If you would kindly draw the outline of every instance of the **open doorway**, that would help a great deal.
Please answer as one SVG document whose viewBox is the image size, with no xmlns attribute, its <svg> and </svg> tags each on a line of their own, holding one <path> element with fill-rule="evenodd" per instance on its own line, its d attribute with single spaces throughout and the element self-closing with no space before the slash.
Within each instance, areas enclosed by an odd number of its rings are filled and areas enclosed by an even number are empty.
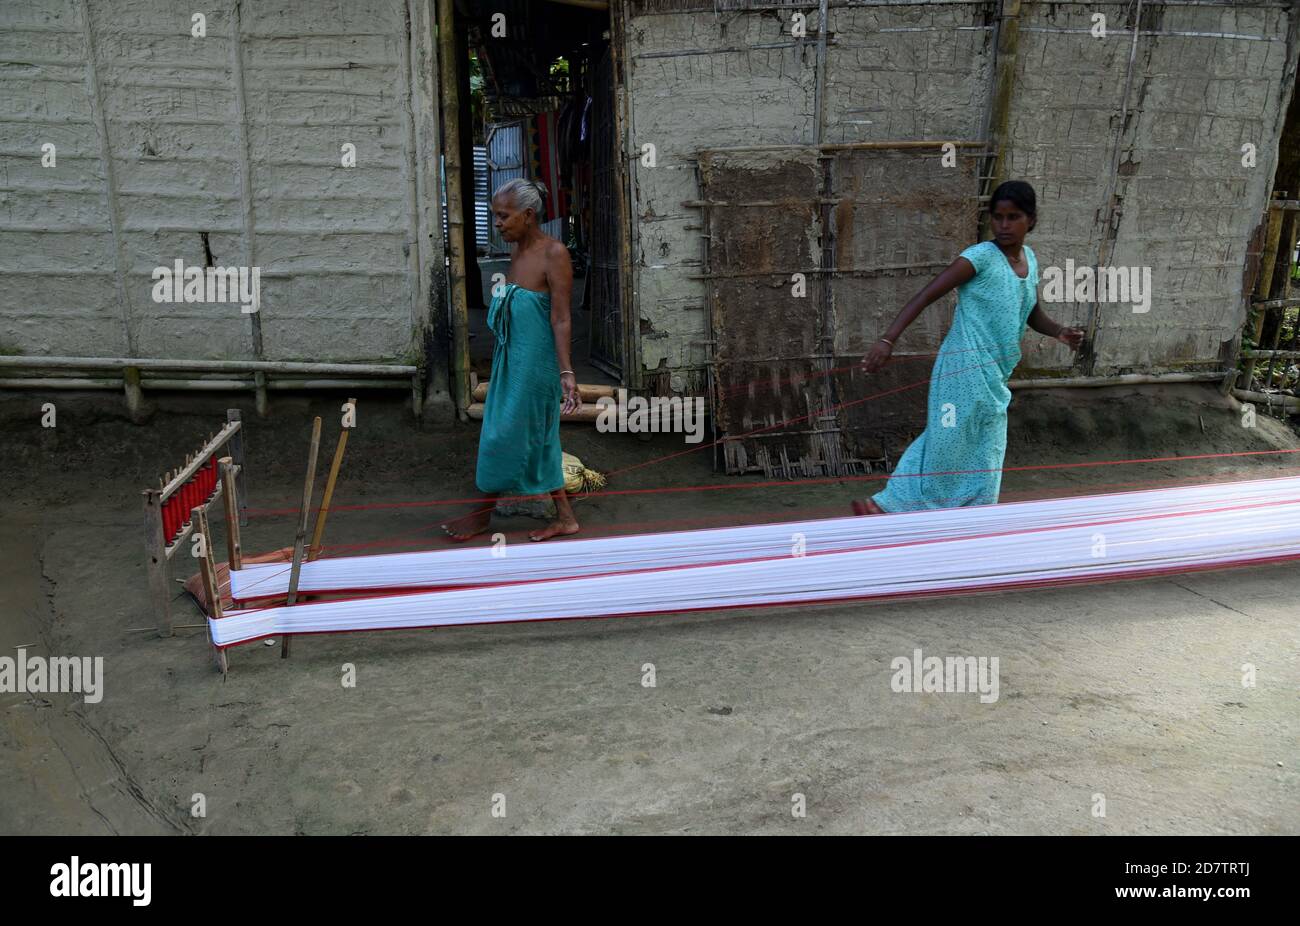
<svg viewBox="0 0 1300 926">
<path fill-rule="evenodd" d="M 622 303 L 621 215 L 622 175 L 617 155 L 612 31 L 608 4 L 594 0 L 546 0 L 539 2 L 456 0 L 457 40 L 461 57 L 461 163 L 475 169 L 463 182 L 471 364 L 480 379 L 487 377 L 494 343 L 486 325 L 486 306 L 490 301 L 493 275 L 507 273 L 510 246 L 499 238 L 492 225 L 489 205 L 492 192 L 508 180 L 520 177 L 542 181 L 549 190 L 543 231 L 567 245 L 574 265 L 572 357 L 580 383 L 622 383 L 625 366 Z"/>
</svg>

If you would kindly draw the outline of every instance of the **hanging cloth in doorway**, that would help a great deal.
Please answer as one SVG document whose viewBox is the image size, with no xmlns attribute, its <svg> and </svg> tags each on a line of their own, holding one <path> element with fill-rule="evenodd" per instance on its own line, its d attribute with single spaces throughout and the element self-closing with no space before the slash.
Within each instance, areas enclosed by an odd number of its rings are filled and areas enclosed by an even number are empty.
<svg viewBox="0 0 1300 926">
<path fill-rule="evenodd" d="M 546 211 L 545 221 L 567 216 L 568 204 L 562 185 L 566 183 L 562 168 L 558 142 L 558 110 L 529 116 L 529 148 L 533 177 L 545 184 L 548 190 L 548 196 L 545 203 Z"/>
</svg>

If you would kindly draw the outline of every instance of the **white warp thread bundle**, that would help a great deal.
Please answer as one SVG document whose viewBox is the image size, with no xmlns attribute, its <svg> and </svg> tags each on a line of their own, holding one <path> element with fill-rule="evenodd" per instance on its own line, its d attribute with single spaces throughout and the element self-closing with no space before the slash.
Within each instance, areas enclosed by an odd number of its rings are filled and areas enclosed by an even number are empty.
<svg viewBox="0 0 1300 926">
<path fill-rule="evenodd" d="M 490 548 L 325 560 L 307 565 L 338 567 L 318 571 L 310 584 L 305 567 L 299 589 L 395 588 L 398 580 L 418 586 L 490 585 L 229 612 L 209 624 L 214 644 L 222 647 L 285 633 L 335 632 L 596 617 L 1000 589 L 1155 574 L 1300 557 L 1300 476 L 966 508 L 555 543 L 542 547 L 511 545 L 505 558 L 492 558 Z M 256 569 L 268 587 L 283 564 L 234 571 L 232 580 Z M 795 548 L 795 534 L 805 535 L 802 551 Z M 500 584 L 503 573 L 522 581 Z M 237 596 L 254 586 L 239 583 Z"/>
<path fill-rule="evenodd" d="M 804 551 L 811 554 L 862 548 L 895 541 L 922 541 L 1009 530 L 1029 530 L 1141 516 L 1156 510 L 1168 514 L 1197 511 L 1231 498 L 1233 504 L 1269 502 L 1290 492 L 1300 496 L 1300 477 L 1181 487 L 929 511 L 907 512 L 869 518 L 851 517 L 726 528 L 510 545 L 503 549 L 481 546 L 448 550 L 322 559 L 302 564 L 298 588 L 301 593 L 493 585 L 509 581 L 532 581 L 791 556 L 796 537 L 804 538 Z M 231 574 L 232 596 L 239 602 L 286 595 L 291 571 L 284 563 L 248 564 Z"/>
</svg>

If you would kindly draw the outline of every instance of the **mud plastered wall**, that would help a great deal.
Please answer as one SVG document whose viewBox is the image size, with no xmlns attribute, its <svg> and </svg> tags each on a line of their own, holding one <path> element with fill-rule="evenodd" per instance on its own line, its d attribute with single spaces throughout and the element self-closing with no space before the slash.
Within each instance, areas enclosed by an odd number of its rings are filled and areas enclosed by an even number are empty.
<svg viewBox="0 0 1300 926">
<path fill-rule="evenodd" d="M 1139 314 L 1132 304 L 1060 303 L 1044 307 L 1063 323 L 1098 324 L 1096 373 L 1218 368 L 1246 313 L 1242 282 L 1246 246 L 1269 197 L 1277 145 L 1294 75 L 1295 41 L 1287 6 L 1279 2 L 1147 3 L 1138 22 L 1135 3 L 1020 3 L 1020 31 L 1009 110 L 1005 176 L 1031 181 L 1039 192 L 1040 223 L 1030 240 L 1043 267 L 1112 265 L 1152 269 L 1150 305 Z M 792 9 L 654 11 L 679 4 L 643 2 L 628 6 L 630 149 L 655 144 L 656 167 L 632 160 L 635 300 L 645 381 L 650 389 L 697 389 L 707 333 L 700 263 L 699 213 L 680 204 L 699 197 L 692 155 L 700 149 L 762 144 L 807 144 L 814 141 L 817 11 L 807 7 L 808 39 L 791 36 Z M 996 61 L 994 19 L 999 3 L 938 2 L 830 4 L 824 138 L 826 142 L 982 139 L 988 125 Z M 1072 364 L 1069 350 L 1030 333 L 1025 340 L 1022 373 L 1064 371 Z M 1094 36 L 1095 12 L 1106 16 L 1106 37 Z M 1241 163 L 1246 142 L 1256 146 L 1254 166 Z M 902 305 L 880 309 L 886 325 Z"/>
<path fill-rule="evenodd" d="M 411 42 L 405 0 L 353 0 L 340 4 L 293 0 L 270 4 L 220 1 L 197 6 L 173 0 L 16 0 L 0 4 L 0 336 L 0 348 L 8 353 L 218 359 L 411 360 L 430 307 L 416 237 L 441 240 L 441 227 L 421 229 L 416 187 L 416 156 L 437 166 L 437 141 L 421 129 L 421 151 L 411 105 L 414 69 L 436 67 L 426 41 Z M 153 270 L 182 264 L 260 267 L 260 352 L 252 318 L 233 303 L 155 302 Z M 42 145 L 54 145 L 56 165 L 42 166 Z M 194 13 L 203 13 L 206 36 L 194 36 Z M 355 146 L 355 167 L 342 166 L 347 144 Z M 421 194 L 436 204 L 436 190 Z"/>
<path fill-rule="evenodd" d="M 1248 310 L 1242 281 L 1248 243 L 1262 216 L 1275 172 L 1278 142 L 1294 82 L 1294 35 L 1283 3 L 1242 3 L 1215 5 L 1145 3 L 1140 21 L 1129 3 L 1024 4 L 1010 119 L 1008 175 L 1029 180 L 1039 192 L 1043 221 L 1031 240 L 1042 266 L 1062 266 L 1064 262 L 1152 269 L 1150 306 L 1144 313 L 1118 301 L 1097 304 L 1096 373 L 1222 369 L 1224 348 L 1239 332 Z M 1065 358 L 1061 348 L 1037 338 L 1024 363 L 1050 368 Z M 1059 320 L 1086 325 L 1093 307 L 1069 303 L 1050 308 Z M 1091 35 L 1094 13 L 1104 14 L 1114 41 Z M 1242 163 L 1245 144 L 1255 149 L 1253 164 Z"/>
</svg>

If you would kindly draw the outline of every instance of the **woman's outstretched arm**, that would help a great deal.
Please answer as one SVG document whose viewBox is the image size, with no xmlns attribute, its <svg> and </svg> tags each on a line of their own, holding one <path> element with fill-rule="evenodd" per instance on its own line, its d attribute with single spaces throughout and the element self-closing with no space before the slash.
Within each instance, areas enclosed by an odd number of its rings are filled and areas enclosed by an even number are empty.
<svg viewBox="0 0 1300 926">
<path fill-rule="evenodd" d="M 1085 334 L 1080 328 L 1061 325 L 1053 320 L 1042 310 L 1040 305 L 1036 303 L 1027 320 L 1028 326 L 1036 332 L 1064 343 L 1075 351 L 1080 350 Z"/>
<path fill-rule="evenodd" d="M 893 344 L 924 309 L 958 286 L 974 278 L 976 271 L 974 265 L 964 257 L 958 257 L 905 305 L 880 341 L 873 345 L 861 362 L 867 373 L 875 372 L 890 356 Z"/>
</svg>

